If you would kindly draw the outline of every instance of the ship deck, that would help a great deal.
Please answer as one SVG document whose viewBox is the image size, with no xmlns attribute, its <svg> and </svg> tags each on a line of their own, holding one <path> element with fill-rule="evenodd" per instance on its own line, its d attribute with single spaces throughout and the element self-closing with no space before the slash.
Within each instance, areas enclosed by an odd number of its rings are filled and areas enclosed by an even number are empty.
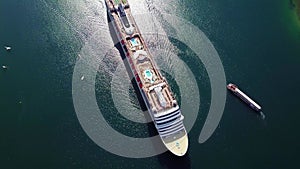
<svg viewBox="0 0 300 169">
<path fill-rule="evenodd" d="M 143 90 L 148 100 L 151 107 L 152 112 L 158 115 L 159 114 L 164 115 L 164 112 L 178 105 L 173 95 L 167 82 L 158 69 L 154 60 L 148 49 L 146 44 L 133 18 L 130 10 L 129 5 L 126 0 L 106 0 L 107 5 L 110 12 L 114 19 L 113 21 L 116 26 L 118 36 L 122 45 L 126 52 L 125 54 L 139 87 Z M 121 16 L 117 11 L 119 3 L 122 3 L 125 8 L 126 16 Z M 128 23 L 134 27 L 133 31 L 130 35 L 124 28 L 127 21 Z"/>
</svg>

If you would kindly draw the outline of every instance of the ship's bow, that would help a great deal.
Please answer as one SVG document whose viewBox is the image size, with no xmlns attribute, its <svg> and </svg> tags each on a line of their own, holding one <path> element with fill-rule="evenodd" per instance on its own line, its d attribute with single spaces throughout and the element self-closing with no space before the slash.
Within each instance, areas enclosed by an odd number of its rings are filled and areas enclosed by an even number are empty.
<svg viewBox="0 0 300 169">
<path fill-rule="evenodd" d="M 168 150 L 172 152 L 174 154 L 178 156 L 182 156 L 186 154 L 188 147 L 188 137 L 186 133 L 185 135 L 180 138 L 170 141 L 168 141 L 164 139 L 163 140 L 164 143 Z"/>
</svg>

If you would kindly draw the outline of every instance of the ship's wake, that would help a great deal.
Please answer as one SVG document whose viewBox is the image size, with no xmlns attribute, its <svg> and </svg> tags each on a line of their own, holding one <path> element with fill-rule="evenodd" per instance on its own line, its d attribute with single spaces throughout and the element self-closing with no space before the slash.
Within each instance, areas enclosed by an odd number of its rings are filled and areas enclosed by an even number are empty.
<svg viewBox="0 0 300 169">
<path fill-rule="evenodd" d="M 266 116 L 265 115 L 261 110 L 260 112 L 259 112 L 262 119 L 264 120 Z"/>
<path fill-rule="evenodd" d="M 102 90 L 108 91 L 104 94 L 113 99 L 114 105 L 105 105 L 106 109 L 105 113 L 113 115 L 117 113 L 108 107 L 115 107 L 120 115 L 133 122 L 142 123 L 148 122 L 147 117 L 144 117 L 145 113 L 140 109 L 138 100 L 130 82 L 131 80 L 126 73 L 119 51 L 115 48 L 115 44 L 112 40 L 109 29 L 106 8 L 103 0 L 80 0 L 75 2 L 70 0 L 55 3 L 49 0 L 41 0 L 50 14 L 52 19 L 48 22 L 59 22 L 63 25 L 58 25 L 67 29 L 72 30 L 73 36 L 80 41 L 82 45 L 79 53 L 73 58 L 80 62 L 80 77 L 85 76 L 84 83 L 89 83 L 95 77 L 92 70 L 98 70 L 97 77 L 96 94 Z M 192 96 L 193 92 L 199 94 L 197 84 L 191 71 L 186 69 L 186 65 L 179 59 L 177 55 L 180 51 L 169 41 L 167 32 L 172 31 L 172 28 L 167 30 L 162 26 L 160 18 L 160 13 L 166 13 L 163 8 L 154 10 L 153 6 L 149 5 L 150 1 L 145 1 L 131 0 L 130 3 L 134 17 L 151 52 L 160 69 L 162 69 L 164 74 L 169 74 L 171 78 L 179 80 L 178 82 L 173 82 L 174 86 L 181 84 L 185 91 L 174 91 L 178 98 Z M 114 125 L 118 126 L 129 127 L 133 124 L 124 122 L 123 119 L 114 119 Z M 182 104 L 196 105 L 200 104 L 199 98 L 189 99 L 188 103 Z M 52 34 L 58 38 L 60 37 L 54 33 L 61 28 L 55 28 Z M 199 106 L 193 106 L 192 110 L 198 111 Z M 108 104 L 104 101 L 98 102 L 98 104 Z M 192 128 L 188 124 L 187 129 Z M 192 111 L 189 108 L 186 112 Z"/>
</svg>

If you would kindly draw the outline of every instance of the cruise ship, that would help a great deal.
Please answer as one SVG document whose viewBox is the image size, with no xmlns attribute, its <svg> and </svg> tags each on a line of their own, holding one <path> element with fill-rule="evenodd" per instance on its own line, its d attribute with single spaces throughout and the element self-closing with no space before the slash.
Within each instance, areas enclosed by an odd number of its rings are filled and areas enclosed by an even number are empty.
<svg viewBox="0 0 300 169">
<path fill-rule="evenodd" d="M 168 83 L 157 67 L 155 62 L 151 55 L 130 11 L 131 10 L 127 0 L 105 0 L 107 8 L 108 16 L 116 35 L 126 59 L 125 59 L 131 69 L 127 72 L 133 76 L 138 86 L 138 89 L 141 94 L 150 115 L 154 123 L 162 142 L 169 151 L 178 156 L 182 156 L 186 154 L 188 147 L 188 138 L 186 130 L 183 123 L 184 118 L 182 114 L 179 106 L 172 92 Z"/>
</svg>

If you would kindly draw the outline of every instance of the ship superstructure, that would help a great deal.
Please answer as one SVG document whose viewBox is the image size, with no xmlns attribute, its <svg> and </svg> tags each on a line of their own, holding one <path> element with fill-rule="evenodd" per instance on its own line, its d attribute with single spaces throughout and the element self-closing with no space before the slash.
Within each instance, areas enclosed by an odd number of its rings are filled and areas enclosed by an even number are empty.
<svg viewBox="0 0 300 169">
<path fill-rule="evenodd" d="M 127 62 L 130 68 L 129 74 L 133 76 L 138 86 L 140 92 L 146 105 L 150 115 L 163 142 L 169 151 L 178 156 L 182 156 L 187 152 L 188 146 L 188 139 L 186 130 L 183 124 L 183 115 L 182 115 L 178 104 L 166 80 L 158 69 L 154 60 L 151 55 L 130 11 L 130 7 L 127 0 L 105 0 L 106 2 L 109 19 L 120 43 Z"/>
</svg>

